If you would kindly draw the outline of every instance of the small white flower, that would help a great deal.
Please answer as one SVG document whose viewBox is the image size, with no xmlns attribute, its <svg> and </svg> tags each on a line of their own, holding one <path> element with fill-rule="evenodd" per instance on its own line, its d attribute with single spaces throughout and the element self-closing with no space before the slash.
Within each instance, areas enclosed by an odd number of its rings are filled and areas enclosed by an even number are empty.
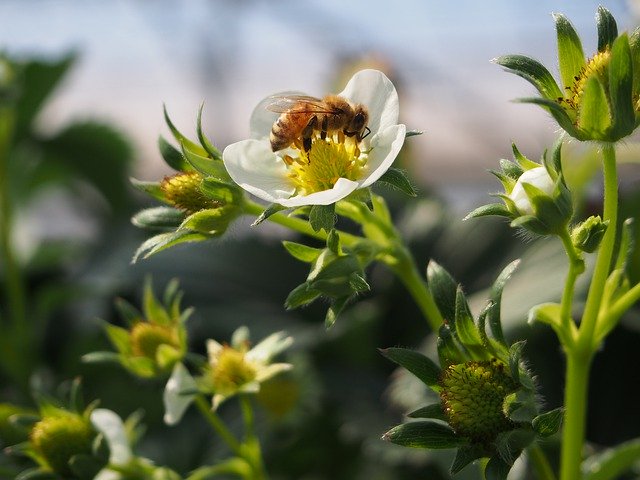
<svg viewBox="0 0 640 480">
<path fill-rule="evenodd" d="M 523 215 L 534 215 L 534 210 L 531 201 L 522 184 L 524 183 L 532 185 L 552 197 L 555 187 L 555 183 L 547 171 L 545 167 L 541 166 L 525 171 L 518 179 L 509 197 L 513 200 L 518 211 Z"/>
<path fill-rule="evenodd" d="M 368 69 L 357 72 L 339 95 L 354 104 L 362 104 L 369 110 L 368 128 L 372 131 L 356 146 L 352 136 L 346 141 L 335 136 L 324 141 L 315 140 L 308 153 L 289 147 L 277 152 L 272 151 L 269 139 L 270 132 L 277 115 L 265 108 L 272 96 L 262 101 L 254 110 L 250 122 L 252 138 L 229 145 L 223 152 L 223 161 L 230 176 L 239 186 L 261 199 L 288 207 L 296 207 L 306 205 L 329 205 L 342 199 L 357 189 L 367 187 L 379 179 L 390 168 L 404 142 L 407 127 L 397 123 L 399 109 L 396 88 L 382 72 Z M 328 168 L 332 172 L 327 175 Z"/>
</svg>

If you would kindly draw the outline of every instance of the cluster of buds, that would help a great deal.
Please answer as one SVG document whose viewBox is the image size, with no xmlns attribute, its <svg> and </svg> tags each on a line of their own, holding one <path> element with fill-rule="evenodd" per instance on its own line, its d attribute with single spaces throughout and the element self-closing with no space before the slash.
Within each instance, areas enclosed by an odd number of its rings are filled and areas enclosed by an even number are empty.
<svg viewBox="0 0 640 480">
<path fill-rule="evenodd" d="M 500 305 L 503 288 L 517 265 L 517 260 L 505 268 L 493 285 L 490 301 L 475 321 L 462 289 L 446 271 L 434 262 L 430 263 L 427 271 L 430 289 L 445 321 L 440 330 L 437 344 L 439 364 L 419 352 L 401 348 L 389 348 L 381 351 L 386 357 L 408 370 L 439 396 L 441 402 L 420 408 L 408 415 L 413 421 L 396 426 L 383 435 L 385 440 L 408 447 L 433 449 L 457 448 L 457 453 L 450 472 L 454 475 L 476 459 L 488 458 L 485 473 L 486 478 L 505 478 L 513 463 L 524 449 L 537 440 L 551 435 L 559 429 L 562 412 L 557 410 L 541 414 L 534 381 L 522 358 L 524 341 L 508 345 L 503 335 L 500 318 Z"/>
</svg>

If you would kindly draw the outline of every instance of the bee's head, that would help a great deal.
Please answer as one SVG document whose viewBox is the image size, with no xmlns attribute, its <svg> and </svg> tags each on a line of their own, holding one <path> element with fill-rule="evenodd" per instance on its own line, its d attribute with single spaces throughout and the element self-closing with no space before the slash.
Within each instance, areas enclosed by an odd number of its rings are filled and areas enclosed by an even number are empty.
<svg viewBox="0 0 640 480">
<path fill-rule="evenodd" d="M 365 106 L 361 104 L 359 104 L 354 107 L 354 115 L 352 120 L 349 126 L 349 130 L 360 135 L 364 132 L 368 122 L 368 112 Z"/>
</svg>

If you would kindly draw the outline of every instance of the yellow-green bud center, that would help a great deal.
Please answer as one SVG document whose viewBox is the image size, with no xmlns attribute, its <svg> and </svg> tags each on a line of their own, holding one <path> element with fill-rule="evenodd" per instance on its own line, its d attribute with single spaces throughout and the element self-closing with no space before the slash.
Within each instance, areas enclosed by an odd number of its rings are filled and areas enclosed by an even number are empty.
<svg viewBox="0 0 640 480">
<path fill-rule="evenodd" d="M 74 455 L 83 454 L 90 454 L 92 450 L 92 443 L 96 434 L 89 421 L 80 415 L 70 414 L 62 416 L 46 417 L 34 425 L 30 435 L 31 445 L 46 463 L 47 467 L 64 478 L 71 477 L 73 473 L 69 466 L 69 462 Z"/>
<path fill-rule="evenodd" d="M 246 360 L 244 351 L 237 350 L 229 346 L 224 346 L 218 357 L 216 362 L 212 369 L 211 375 L 215 391 L 223 395 L 230 395 L 237 391 L 239 388 L 255 379 L 257 372 L 255 366 Z"/>
<path fill-rule="evenodd" d="M 353 137 L 346 137 L 341 132 L 325 139 L 318 137 L 314 139 L 308 152 L 303 149 L 297 150 L 298 154 L 294 157 L 286 155 L 284 159 L 289 171 L 288 175 L 296 189 L 296 193 L 300 195 L 308 195 L 312 193 L 332 189 L 340 177 L 355 181 L 363 177 L 363 170 L 366 166 L 368 155 L 361 152 L 359 146 Z"/>
<path fill-rule="evenodd" d="M 186 213 L 191 214 L 203 209 L 219 207 L 219 203 L 207 198 L 201 191 L 200 186 L 202 179 L 202 175 L 197 172 L 188 172 L 186 173 L 179 173 L 170 177 L 165 177 L 160 186 L 168 202 L 177 208 L 185 211 Z"/>
<path fill-rule="evenodd" d="M 175 330 L 168 326 L 161 325 L 144 322 L 139 322 L 131 329 L 131 345 L 133 356 L 145 357 L 155 361 L 156 359 L 156 353 L 160 345 L 165 344 L 178 348 L 179 344 Z"/>
<path fill-rule="evenodd" d="M 487 444 L 494 440 L 498 433 L 508 430 L 512 427 L 512 422 L 503 414 L 503 403 L 506 396 L 517 389 L 517 385 L 507 373 L 505 365 L 497 359 L 479 362 L 473 361 L 449 366 L 442 374 L 440 395 L 444 411 L 449 423 L 457 434 L 467 438 L 476 443 Z"/>
<path fill-rule="evenodd" d="M 610 62 L 611 55 L 609 50 L 604 51 L 599 52 L 593 57 L 587 61 L 586 65 L 582 68 L 579 74 L 574 77 L 574 82 L 570 85 L 564 85 L 567 92 L 566 96 L 557 99 L 566 109 L 574 111 L 576 115 L 579 110 L 585 86 L 589 78 L 596 75 L 603 85 L 608 86 L 608 66 Z"/>
</svg>

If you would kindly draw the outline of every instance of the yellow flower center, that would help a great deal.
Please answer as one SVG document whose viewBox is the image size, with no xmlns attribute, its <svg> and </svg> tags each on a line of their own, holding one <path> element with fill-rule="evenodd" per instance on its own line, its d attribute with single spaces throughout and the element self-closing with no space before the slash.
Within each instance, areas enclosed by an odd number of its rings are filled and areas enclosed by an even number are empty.
<svg viewBox="0 0 640 480">
<path fill-rule="evenodd" d="M 201 174 L 197 172 L 182 172 L 166 178 L 161 182 L 160 187 L 164 194 L 167 201 L 175 207 L 191 214 L 207 208 L 214 208 L 220 206 L 218 202 L 213 201 L 205 196 L 199 188 L 203 178 Z"/>
<path fill-rule="evenodd" d="M 599 52 L 593 57 L 587 61 L 586 65 L 582 68 L 579 74 L 575 76 L 573 84 L 565 86 L 567 93 L 565 98 L 561 97 L 557 100 L 566 108 L 577 112 L 579 109 L 583 93 L 586 83 L 591 76 L 597 76 L 606 88 L 608 85 L 608 75 L 607 70 L 610 60 L 611 55 L 609 50 Z"/>
<path fill-rule="evenodd" d="M 367 153 L 362 153 L 355 139 L 351 137 L 346 137 L 341 133 L 322 139 L 319 135 L 314 139 L 308 152 L 298 148 L 296 157 L 285 155 L 284 160 L 289 170 L 288 175 L 296 189 L 296 194 L 304 195 L 332 189 L 340 177 L 355 181 L 362 178 L 368 157 Z"/>
<path fill-rule="evenodd" d="M 131 345 L 133 356 L 145 357 L 155 361 L 158 347 L 163 344 L 167 344 L 177 348 L 179 344 L 174 330 L 167 326 L 153 324 L 146 322 L 139 322 L 131 329 Z"/>
<path fill-rule="evenodd" d="M 245 357 L 245 351 L 241 351 L 225 345 L 218 355 L 217 361 L 213 367 L 211 373 L 214 387 L 216 392 L 225 395 L 231 395 L 244 385 L 254 380 L 257 374 L 256 368 L 252 363 L 247 361 Z"/>
</svg>

